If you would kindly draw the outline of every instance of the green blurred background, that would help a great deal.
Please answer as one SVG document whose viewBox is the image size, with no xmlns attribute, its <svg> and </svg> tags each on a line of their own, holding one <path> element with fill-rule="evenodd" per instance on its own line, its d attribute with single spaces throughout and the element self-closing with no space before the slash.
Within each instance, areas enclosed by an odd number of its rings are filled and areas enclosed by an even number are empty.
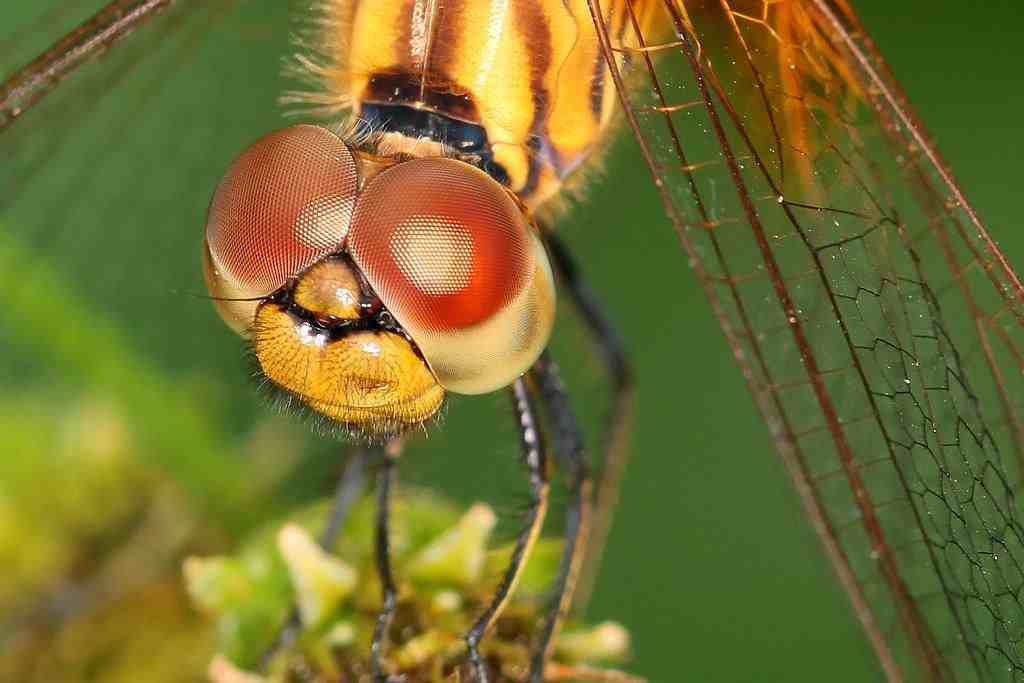
<svg viewBox="0 0 1024 683">
<path fill-rule="evenodd" d="M 270 2 L 225 10 L 209 2 L 192 19 L 171 17 L 172 31 L 152 28 L 73 81 L 0 139 L 0 375 L 0 492 L 0 543 L 5 548 L 31 547 L 36 527 L 59 538 L 74 525 L 46 523 L 47 515 L 81 516 L 69 501 L 77 479 L 63 476 L 51 453 L 75 449 L 82 432 L 67 429 L 67 417 L 86 413 L 84 432 L 98 421 L 91 407 L 100 404 L 117 416 L 145 470 L 140 480 L 171 479 L 176 511 L 194 522 L 187 548 L 218 550 L 295 505 L 324 496 L 338 471 L 341 447 L 274 413 L 254 392 L 241 343 L 224 329 L 201 294 L 198 248 L 207 198 L 227 162 L 253 138 L 284 123 L 275 100 L 284 86 L 279 65 L 290 50 L 288 7 Z M 620 141 L 606 171 L 561 227 L 625 335 L 637 368 L 639 396 L 633 455 L 590 616 L 620 620 L 630 628 L 635 644 L 631 670 L 654 681 L 866 681 L 882 677 L 806 522 L 724 340 L 669 230 L 628 139 Z M 988 0 L 981 11 L 950 0 L 863 0 L 855 6 L 966 189 L 1011 260 L 1024 261 L 1024 236 L 1016 229 L 1024 151 L 1021 26 L 1024 12 L 1016 2 Z M 507 535 L 525 497 L 516 466 L 515 435 L 503 396 L 453 399 L 445 422 L 408 448 L 402 479 L 430 484 L 463 501 L 488 498 L 505 514 Z M 0 7 L 0 71 L 9 72 L 96 8 L 88 3 L 7 3 Z M 596 359 L 580 352 L 586 341 L 573 317 L 562 314 L 554 348 L 589 425 L 607 406 Z M 114 508 L 119 482 L 74 504 Z M 40 500 L 30 514 L 11 509 L 11 501 Z"/>
</svg>

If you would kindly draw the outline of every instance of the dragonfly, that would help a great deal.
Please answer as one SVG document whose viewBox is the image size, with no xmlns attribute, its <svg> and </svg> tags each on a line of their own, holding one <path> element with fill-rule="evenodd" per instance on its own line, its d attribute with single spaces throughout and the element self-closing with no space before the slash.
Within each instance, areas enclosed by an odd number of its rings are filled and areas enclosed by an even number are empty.
<svg viewBox="0 0 1024 683">
<path fill-rule="evenodd" d="M 1013 595 L 1012 582 L 986 596 L 977 591 L 976 583 L 957 576 L 962 592 L 935 585 L 964 566 L 982 567 L 980 558 L 975 557 L 964 564 L 947 559 L 946 575 L 936 571 L 926 579 L 917 574 L 929 561 L 917 555 L 935 544 L 922 543 L 914 534 L 920 527 L 904 522 L 916 515 L 930 519 L 937 513 L 933 508 L 924 513 L 897 497 L 869 503 L 848 500 L 850 490 L 891 492 L 896 484 L 893 469 L 898 460 L 891 452 L 888 459 L 863 461 L 864 453 L 896 447 L 896 439 L 887 438 L 875 443 L 880 425 L 891 421 L 906 428 L 916 392 L 941 394 L 937 410 L 945 416 L 923 427 L 922 448 L 962 451 L 965 444 L 958 439 L 943 443 L 939 427 L 953 425 L 971 433 L 972 423 L 953 418 L 964 411 L 963 402 L 1002 405 L 1004 413 L 994 409 L 986 430 L 978 430 L 974 422 L 973 434 L 991 434 L 991 441 L 976 439 L 977 450 L 962 462 L 982 463 L 980 471 L 957 472 L 949 481 L 964 482 L 985 470 L 983 463 L 998 464 L 993 469 L 1004 473 L 1006 487 L 995 497 L 992 484 L 986 489 L 988 501 L 1011 520 L 997 530 L 963 519 L 964 528 L 1000 539 L 1000 550 L 980 553 L 986 562 L 993 562 L 995 567 L 1013 557 L 1014 508 L 1010 503 L 1016 467 L 1011 455 L 1013 441 L 1013 372 L 996 372 L 1004 363 L 986 362 L 986 353 L 1004 353 L 1013 348 L 1013 283 L 990 284 L 996 293 L 981 309 L 989 312 L 982 318 L 999 340 L 990 352 L 985 352 L 985 328 L 972 327 L 980 318 L 950 311 L 946 301 L 961 302 L 969 300 L 963 289 L 955 285 L 976 273 L 998 278 L 1000 263 L 984 256 L 992 251 L 979 250 L 976 260 L 966 259 L 963 274 L 952 277 L 946 271 L 934 282 L 917 277 L 894 277 L 888 289 L 877 286 L 842 292 L 853 312 L 835 304 L 830 312 L 842 311 L 868 328 L 867 317 L 885 333 L 847 343 L 847 361 L 863 352 L 880 375 L 861 378 L 861 388 L 877 380 L 890 390 L 869 392 L 879 413 L 873 421 L 860 410 L 870 403 L 862 395 L 853 395 L 857 385 L 846 378 L 851 365 L 838 362 L 843 357 L 829 335 L 835 335 L 843 316 L 829 317 L 829 310 L 821 308 L 826 298 L 813 279 L 827 269 L 821 262 L 806 262 L 808 253 L 829 253 L 840 270 L 829 274 L 828 284 L 838 286 L 843 281 L 870 283 L 876 261 L 902 272 L 890 263 L 896 254 L 918 254 L 919 250 L 932 244 L 924 225 L 970 219 L 971 212 L 963 197 L 955 194 L 951 200 L 946 189 L 931 197 L 915 195 L 922 188 L 941 181 L 948 191 L 949 183 L 941 177 L 944 166 L 927 156 L 932 148 L 926 137 L 888 148 L 887 131 L 921 131 L 915 120 L 864 117 L 863 102 L 886 95 L 884 84 L 890 82 L 868 47 L 859 46 L 856 40 L 863 40 L 859 32 L 842 23 L 844 7 L 823 5 L 820 15 L 813 12 L 820 3 L 806 3 L 811 19 L 795 12 L 783 28 L 778 23 L 784 3 L 750 3 L 750 7 L 728 6 L 730 22 L 704 18 L 701 11 L 714 18 L 715 3 L 687 3 L 687 15 L 672 17 L 679 25 L 666 41 L 629 51 L 608 38 L 602 42 L 607 54 L 631 54 L 633 79 L 646 68 L 659 75 L 659 86 L 622 84 L 628 125 L 637 131 L 641 150 L 666 194 L 662 197 L 789 468 L 814 466 L 811 475 L 795 473 L 798 484 L 813 482 L 815 486 L 798 486 L 813 523 L 818 527 L 844 586 L 850 592 L 855 614 L 865 626 L 871 644 L 887 676 L 899 680 L 902 676 L 943 680 L 1007 676 L 1005 666 L 1012 670 L 1013 618 L 995 619 L 1001 612 L 993 607 L 997 601 L 1005 611 L 1004 596 Z M 67 268 L 107 271 L 89 274 L 93 285 L 90 294 L 111 310 L 121 306 L 128 316 L 153 305 L 152 291 L 160 290 L 160 282 L 177 281 L 172 270 L 181 264 L 164 264 L 151 247 L 170 238 L 146 231 L 145 225 L 155 223 L 136 215 L 134 222 L 140 227 L 125 250 L 153 256 L 133 276 L 144 279 L 128 287 L 120 273 L 99 267 L 95 255 L 91 259 L 84 245 L 125 232 L 100 222 L 86 235 L 83 231 L 71 237 L 72 250 Z M 89 120 L 102 120 L 107 131 L 125 129 L 151 143 L 164 143 L 159 153 L 140 155 L 135 165 L 122 172 L 122 187 L 140 187 L 135 176 L 150 171 L 153 203 L 181 217 L 192 216 L 182 224 L 196 225 L 196 204 L 187 211 L 177 206 L 187 202 L 181 176 L 188 175 L 191 166 L 148 163 L 152 157 L 174 159 L 174 146 L 166 143 L 160 120 L 139 121 L 137 111 L 159 111 L 160 87 L 151 85 L 135 96 L 146 106 L 140 109 L 98 114 L 87 110 L 81 116 L 86 125 Z M 923 351 L 900 363 L 909 341 L 898 340 L 886 311 L 913 309 L 913 316 L 934 323 L 930 334 L 927 331 L 909 337 L 923 344 L 946 336 L 935 333 L 935 321 L 948 337 L 943 358 L 955 357 L 973 381 L 957 399 L 945 382 L 930 386 L 922 375 L 926 370 L 904 370 L 902 375 L 894 367 L 922 362 Z M 54 153 L 53 145 L 81 143 L 86 149 L 105 150 L 111 156 L 122 154 L 121 147 L 130 147 L 111 132 L 90 137 L 86 129 L 54 125 L 54 140 L 45 140 L 34 134 L 23 159 L 42 159 Z M 817 47 L 806 45 L 785 56 L 793 61 L 794 80 L 786 81 L 776 71 L 749 69 L 745 72 L 738 65 L 748 56 L 754 66 L 770 58 L 780 59 L 779 45 L 786 45 L 784 30 L 817 37 L 824 42 Z M 179 74 L 183 58 L 202 49 L 202 43 L 186 13 L 172 18 L 179 22 L 173 29 L 183 36 L 186 47 L 165 56 L 164 69 Z M 50 248 L 57 237 L 64 238 L 79 215 L 78 203 L 46 212 L 57 226 L 48 241 L 42 232 L 42 245 Z M 82 190 L 94 184 L 93 170 L 79 162 L 61 185 L 50 185 L 80 197 Z M 990 618 L 985 626 L 970 620 L 975 630 L 949 627 L 951 622 L 961 621 L 962 609 L 957 611 L 957 597 L 964 605 L 984 604 Z M 791 229 L 785 230 L 765 218 L 763 235 L 768 244 L 758 244 L 750 236 L 754 215 L 786 215 Z M 802 258 L 793 225 L 813 227 L 826 242 L 812 242 L 822 248 L 818 252 L 805 248 Z M 137 329 L 139 345 L 153 348 L 153 354 L 168 353 L 160 344 L 169 344 L 159 328 Z M 879 526 L 900 539 L 892 544 L 899 549 L 888 560 L 878 536 L 856 537 L 866 526 L 876 530 Z M 112 73 L 129 80 L 137 67 L 126 57 L 122 64 L 107 65 L 97 87 L 107 87 Z M 121 192 L 100 192 L 83 204 L 104 215 Z M 219 115 L 227 128 L 244 123 L 244 116 L 260 116 L 233 108 Z M 743 179 L 759 188 L 748 194 L 755 209 L 737 204 L 745 196 L 736 192 Z M 914 574 L 910 596 L 901 590 L 897 580 L 905 571 Z M 873 100 L 880 107 L 903 110 L 898 93 L 888 92 L 894 101 Z M 838 44 L 835 23 L 857 38 L 850 44 Z M 822 352 L 836 362 L 814 369 L 807 364 Z M 855 459 L 856 467 L 835 467 L 844 448 Z M 216 180 L 215 163 L 200 166 L 207 171 L 206 195 Z M 854 483 L 860 474 L 881 478 L 860 490 Z M 939 173 L 939 180 L 910 173 L 922 162 L 926 171 Z M 965 647 L 966 653 L 955 653 L 955 645 L 992 642 L 992 647 Z M 776 254 L 781 265 L 777 273 L 766 262 L 765 253 Z M 738 261 L 748 268 L 724 272 L 721 263 Z M 251 41 L 266 39 L 273 32 L 259 33 L 258 27 L 245 37 Z M 859 72 L 847 73 L 843 69 L 863 54 Z M 834 419 L 830 420 L 823 395 L 836 402 Z M 826 493 L 823 506 L 814 500 L 814 488 L 820 486 Z M 958 550 L 979 549 L 960 537 L 956 543 Z M 106 115 L 122 116 L 126 124 L 112 127 Z M 841 557 L 846 552 L 844 543 L 858 550 L 852 561 Z M 747 239 L 725 238 L 728 233 L 746 229 Z M 922 256 L 922 264 L 944 263 L 933 254 Z M 724 40 L 721 47 L 708 37 L 732 35 L 733 41 Z M 706 112 L 715 111 L 717 116 L 700 119 L 702 96 Z M 999 459 L 981 451 L 998 445 Z M 673 136 L 673 127 L 700 133 Z M 797 446 L 820 456 L 812 463 Z M 103 155 L 95 151 L 80 158 L 99 159 L 101 168 Z M 900 251 L 901 239 L 920 248 Z M 691 153 L 679 164 L 683 141 Z M 103 107 L 102 97 L 94 93 L 93 107 Z M 706 211 L 700 211 L 700 196 L 708 195 Z M 41 177 L 29 164 L 25 177 Z M 789 424 L 790 416 L 807 418 L 803 423 Z M 184 120 L 196 116 L 196 112 L 177 112 Z M 46 126 L 44 114 L 28 113 Z M 768 102 L 758 103 L 754 94 L 763 93 Z M 49 112 L 66 121 L 67 111 Z M 188 230 L 180 230 L 177 237 L 188 240 Z M 913 208 L 915 199 L 931 209 Z M 788 292 L 790 304 L 772 302 L 771 296 L 784 302 Z M 198 151 L 182 155 L 188 159 L 199 157 Z M 961 235 L 974 235 L 978 223 Z M 882 305 L 887 296 L 895 296 L 897 301 Z M 780 102 L 774 99 L 784 92 L 791 94 Z M 840 434 L 851 440 L 841 448 Z M 211 17 L 193 17 L 196 25 Z M 809 73 L 835 89 L 828 90 Z M 202 140 L 193 138 L 192 143 L 203 148 Z M 932 538 L 942 538 L 942 525 Z M 917 294 L 906 289 L 918 283 Z M 1012 354 L 1005 367 L 1015 366 Z M 938 630 L 938 641 L 927 631 Z M 732 110 L 724 102 L 738 101 Z M 894 178 L 891 187 L 881 179 Z M 724 246 L 715 246 L 719 234 Z M 930 559 L 933 568 L 940 565 L 936 559 Z M 803 328 L 804 342 L 796 331 Z M 727 154 L 726 149 L 746 150 Z M 980 499 L 969 499 L 969 508 Z"/>
</svg>

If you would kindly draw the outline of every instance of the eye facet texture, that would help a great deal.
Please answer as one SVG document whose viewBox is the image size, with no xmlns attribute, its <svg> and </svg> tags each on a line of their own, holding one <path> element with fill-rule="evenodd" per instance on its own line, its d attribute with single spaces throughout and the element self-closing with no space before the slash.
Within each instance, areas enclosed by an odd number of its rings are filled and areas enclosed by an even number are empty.
<svg viewBox="0 0 1024 683">
<path fill-rule="evenodd" d="M 341 248 L 354 208 L 358 183 L 357 165 L 352 153 L 340 138 L 324 128 L 307 125 L 298 125 L 268 134 L 243 151 L 228 170 L 214 194 L 208 214 L 206 230 L 206 277 L 212 295 L 225 298 L 255 298 L 269 295 L 306 268 Z M 236 302 L 221 301 L 218 307 L 225 320 L 236 330 L 245 329 L 252 321 L 258 301 Z"/>
<path fill-rule="evenodd" d="M 207 284 L 222 317 L 237 332 L 249 334 L 261 301 L 329 256 L 345 248 L 382 303 L 410 336 L 442 386 L 458 393 L 481 393 L 501 388 L 530 367 L 547 343 L 554 317 L 554 288 L 546 255 L 538 238 L 511 194 L 479 168 L 448 158 L 426 158 L 400 162 L 372 176 L 360 191 L 359 162 L 341 139 L 321 127 L 300 125 L 266 135 L 243 152 L 225 174 L 211 202 L 207 222 L 204 261 Z M 321 283 L 319 289 L 300 282 L 294 294 L 317 301 L 332 300 L 331 318 L 360 318 L 358 303 L 338 300 L 337 283 Z"/>
<path fill-rule="evenodd" d="M 346 242 L 349 253 L 390 312 L 413 338 L 443 387 L 461 393 L 484 393 L 506 385 L 532 365 L 548 340 L 554 316 L 554 290 L 549 266 L 542 246 L 511 195 L 485 173 L 465 163 L 445 158 L 430 158 L 402 162 L 370 179 L 360 195 Z"/>
</svg>

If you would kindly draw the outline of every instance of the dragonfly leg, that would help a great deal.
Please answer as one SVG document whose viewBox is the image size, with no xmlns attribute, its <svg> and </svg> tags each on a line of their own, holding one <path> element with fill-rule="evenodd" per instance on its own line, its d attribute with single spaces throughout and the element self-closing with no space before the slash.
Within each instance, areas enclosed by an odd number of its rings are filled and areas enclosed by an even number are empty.
<svg viewBox="0 0 1024 683">
<path fill-rule="evenodd" d="M 557 632 L 572 603 L 574 590 L 586 549 L 591 511 L 591 483 L 584 450 L 583 432 L 568 399 L 568 395 L 555 364 L 546 350 L 531 369 L 530 374 L 534 378 L 542 400 L 545 417 L 553 438 L 554 446 L 553 451 L 567 477 L 570 493 L 565 522 L 565 540 L 558 574 L 553 591 L 552 603 L 539 636 L 534 645 L 529 678 L 531 683 L 540 683 L 544 680 L 545 668 Z"/>
<path fill-rule="evenodd" d="M 378 447 L 370 446 L 359 448 L 351 455 L 336 489 L 330 515 L 318 541 L 321 547 L 329 551 L 335 544 L 351 507 L 362 493 L 366 483 L 366 476 L 369 460 L 384 455 Z"/>
<path fill-rule="evenodd" d="M 477 683 L 488 683 L 486 664 L 480 654 L 479 646 L 482 639 L 501 613 L 512 593 L 530 552 L 540 532 L 547 511 L 549 488 L 547 454 L 541 437 L 540 426 L 535 406 L 535 390 L 529 386 L 524 378 L 520 376 L 511 387 L 514 411 L 518 421 L 522 460 L 528 472 L 531 500 L 524 525 L 519 534 L 511 559 L 500 584 L 491 602 L 466 634 L 468 657 Z"/>
<path fill-rule="evenodd" d="M 377 513 L 375 537 L 375 558 L 382 589 L 382 607 L 373 632 L 370 656 L 373 679 L 375 683 L 387 683 L 393 679 L 384 671 L 382 664 L 382 655 L 397 604 L 397 590 L 392 572 L 390 550 L 390 528 L 392 496 L 397 470 L 397 450 L 388 449 L 384 457 L 382 466 L 377 477 Z"/>
<path fill-rule="evenodd" d="M 351 453 L 336 489 L 328 522 L 318 540 L 319 545 L 328 551 L 334 544 L 352 505 L 361 493 L 365 485 L 367 464 L 370 458 L 376 455 L 376 449 L 369 447 L 361 447 Z M 291 645 L 299 633 L 301 624 L 298 608 L 293 606 L 288 617 L 271 645 L 261 658 L 260 670 L 266 670 L 272 658 L 278 651 Z"/>
<path fill-rule="evenodd" d="M 632 424 L 633 402 L 633 371 L 620 333 L 609 319 L 598 296 L 587 284 L 567 246 L 552 230 L 545 230 L 544 234 L 554 271 L 598 347 L 612 384 L 612 401 L 602 452 L 601 468 L 597 475 L 593 518 L 591 522 L 587 547 L 575 593 L 575 607 L 582 610 L 588 602 L 599 567 L 601 553 L 612 522 L 614 511 L 618 502 L 621 480 L 628 457 L 628 442 Z"/>
</svg>

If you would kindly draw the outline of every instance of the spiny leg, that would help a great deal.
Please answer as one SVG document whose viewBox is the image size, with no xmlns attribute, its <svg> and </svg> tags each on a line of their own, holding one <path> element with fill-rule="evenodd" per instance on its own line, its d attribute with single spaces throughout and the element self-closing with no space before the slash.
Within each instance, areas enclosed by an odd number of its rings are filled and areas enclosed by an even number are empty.
<svg viewBox="0 0 1024 683">
<path fill-rule="evenodd" d="M 468 655 L 477 683 L 488 683 L 488 677 L 485 663 L 478 650 L 481 640 L 500 615 L 511 595 L 523 568 L 527 557 L 540 533 L 547 510 L 549 489 L 547 456 L 540 432 L 533 391 L 529 388 L 525 379 L 520 376 L 511 387 L 514 411 L 518 421 L 522 461 L 528 472 L 531 499 L 524 526 L 520 532 L 508 566 L 501 582 L 491 602 L 466 634 Z"/>
<path fill-rule="evenodd" d="M 351 453 L 336 489 L 328 522 L 317 541 L 324 550 L 330 550 L 334 544 L 352 505 L 361 493 L 365 485 L 367 462 L 378 454 L 379 448 L 373 447 L 360 447 Z M 292 644 L 300 632 L 301 622 L 298 608 L 293 606 L 284 624 L 271 645 L 260 659 L 260 671 L 266 670 L 276 653 Z"/>
<path fill-rule="evenodd" d="M 371 670 L 375 683 L 387 683 L 393 679 L 384 671 L 382 664 L 382 656 L 389 630 L 397 604 L 397 591 L 391 566 L 390 545 L 390 529 L 392 494 L 397 474 L 397 466 L 400 453 L 400 444 L 397 440 L 390 443 L 385 451 L 382 465 L 377 477 L 377 513 L 375 537 L 375 556 L 378 574 L 382 588 L 382 607 L 374 629 L 371 645 Z"/>
<path fill-rule="evenodd" d="M 594 503 L 594 513 L 590 522 L 589 537 L 575 593 L 576 609 L 582 609 L 588 603 L 598 571 L 602 552 L 618 501 L 621 482 L 628 455 L 628 441 L 632 424 L 633 402 L 633 372 L 620 334 L 605 314 L 600 298 L 590 288 L 582 276 L 567 246 L 550 230 L 545 230 L 544 235 L 555 274 L 566 290 L 598 347 L 612 383 L 612 403 L 608 421 L 601 469 L 598 473 Z"/>
<path fill-rule="evenodd" d="M 591 513 L 591 484 L 584 451 L 583 434 L 556 365 L 546 350 L 531 369 L 530 374 L 535 381 L 541 398 L 545 417 L 552 434 L 553 450 L 568 481 L 570 498 L 566 513 L 564 545 L 558 574 L 554 586 L 552 604 L 546 616 L 539 638 L 535 641 L 530 670 L 530 683 L 541 683 L 544 679 L 545 668 L 554 639 L 572 603 L 574 590 L 588 542 L 588 530 Z"/>
</svg>

